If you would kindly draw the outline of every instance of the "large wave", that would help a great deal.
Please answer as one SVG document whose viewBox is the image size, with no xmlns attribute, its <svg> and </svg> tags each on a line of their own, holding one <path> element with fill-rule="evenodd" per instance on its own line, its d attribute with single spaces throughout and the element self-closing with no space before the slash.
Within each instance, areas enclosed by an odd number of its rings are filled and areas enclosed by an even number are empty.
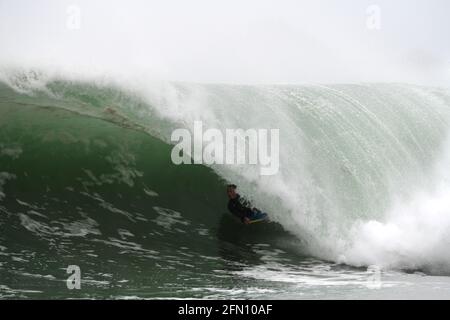
<svg viewBox="0 0 450 320">
<path fill-rule="evenodd" d="M 134 153 L 141 152 L 142 138 L 135 149 L 101 154 L 109 161 L 114 172 L 103 172 L 100 165 L 94 165 L 94 169 L 82 169 L 88 179 L 81 185 L 93 200 L 102 202 L 104 207 L 114 210 L 109 201 L 100 200 L 98 188 L 121 182 L 131 190 L 135 188 L 154 194 L 141 179 L 146 174 L 155 178 L 154 187 L 166 186 L 156 194 L 166 194 L 165 205 L 170 206 L 171 201 L 183 203 L 184 195 L 188 197 L 192 189 L 203 188 L 202 197 L 185 201 L 179 208 L 197 203 L 190 211 L 204 212 L 203 206 L 216 209 L 218 203 L 225 208 L 225 199 L 219 197 L 224 180 L 233 182 L 274 220 L 307 244 L 297 250 L 320 258 L 360 266 L 375 264 L 387 268 L 419 269 L 436 274 L 450 274 L 450 254 L 444 249 L 450 240 L 449 150 L 447 139 L 450 116 L 450 95 L 448 90 L 400 84 L 371 84 L 280 86 L 258 86 L 144 81 L 145 79 L 108 77 L 83 79 L 73 76 L 32 71 L 3 70 L 1 74 L 4 117 L 10 123 L 18 114 L 30 120 L 28 131 L 21 127 L 13 129 L 6 136 L 8 125 L 3 121 L 3 138 L 0 153 L 26 160 L 11 162 L 0 178 L 0 195 L 6 202 L 8 194 L 7 185 L 23 170 L 36 164 L 18 140 L 19 132 L 30 132 L 30 139 L 39 136 L 38 146 L 44 146 L 43 141 L 57 140 L 70 146 L 81 143 L 77 153 L 90 148 L 102 149 L 103 135 L 109 134 L 111 140 L 136 139 L 134 134 L 124 138 L 118 133 L 95 131 L 98 139 L 86 138 L 86 131 L 93 130 L 98 120 L 148 135 L 148 140 L 159 144 L 156 149 L 149 148 L 140 169 L 133 169 Z M 271 128 L 280 129 L 280 171 L 275 176 L 260 176 L 258 167 L 253 165 L 212 165 L 215 175 L 185 176 L 174 168 L 159 172 L 158 157 L 164 157 L 165 167 L 169 169 L 170 137 L 172 130 L 182 127 L 192 130 L 195 120 L 201 120 L 206 128 L 228 129 Z M 38 113 L 30 110 L 63 110 L 83 116 L 69 122 L 77 128 L 69 134 L 55 134 L 58 116 L 41 127 L 41 136 L 33 124 Z M 59 168 L 62 177 L 80 165 L 75 156 L 69 166 Z M 176 191 L 166 185 L 167 175 L 173 175 L 169 181 L 181 181 Z M 22 223 L 39 230 L 39 225 L 31 224 L 22 216 Z M 168 213 L 163 215 L 175 224 L 178 218 Z M 184 170 L 207 170 L 188 165 Z M 84 232 L 96 232 L 93 225 Z M 126 199 L 125 188 L 120 194 Z M 47 116 L 43 114 L 41 118 L 44 123 Z M 207 225 L 216 223 L 214 219 Z"/>
</svg>

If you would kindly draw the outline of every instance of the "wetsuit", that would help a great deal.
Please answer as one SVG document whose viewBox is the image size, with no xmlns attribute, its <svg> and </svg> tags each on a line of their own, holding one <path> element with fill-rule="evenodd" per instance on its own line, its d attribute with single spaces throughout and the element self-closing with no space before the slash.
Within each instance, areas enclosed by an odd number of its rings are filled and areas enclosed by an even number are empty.
<svg viewBox="0 0 450 320">
<path fill-rule="evenodd" d="M 244 222 L 244 218 L 251 218 L 254 214 L 254 210 L 251 208 L 252 206 L 250 202 L 244 198 L 237 194 L 236 198 L 232 199 L 229 200 L 228 204 L 228 208 L 230 212 L 236 216 L 241 219 L 242 222 Z"/>
</svg>

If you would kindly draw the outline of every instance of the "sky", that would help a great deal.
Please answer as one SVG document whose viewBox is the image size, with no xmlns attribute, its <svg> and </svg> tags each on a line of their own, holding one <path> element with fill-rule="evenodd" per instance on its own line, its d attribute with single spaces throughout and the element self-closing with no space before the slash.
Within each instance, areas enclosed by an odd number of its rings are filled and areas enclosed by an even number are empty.
<svg viewBox="0 0 450 320">
<path fill-rule="evenodd" d="M 309 0 L 249 0 L 245 1 L 227 0 L 178 0 L 143 1 L 131 0 L 86 1 L 46 0 L 0 0 L 0 66 L 49 67 L 87 72 L 146 73 L 160 79 L 199 82 L 242 83 L 338 83 L 361 82 L 401 82 L 448 86 L 450 78 L 450 0 Z"/>
</svg>

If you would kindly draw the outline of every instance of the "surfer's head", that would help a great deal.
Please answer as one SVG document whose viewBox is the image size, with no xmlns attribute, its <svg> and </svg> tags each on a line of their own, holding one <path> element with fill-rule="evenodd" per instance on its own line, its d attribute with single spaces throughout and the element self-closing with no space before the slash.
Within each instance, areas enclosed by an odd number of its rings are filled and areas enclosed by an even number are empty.
<svg viewBox="0 0 450 320">
<path fill-rule="evenodd" d="M 233 184 L 231 184 L 227 186 L 227 194 L 230 199 L 232 199 L 236 198 L 237 195 L 236 190 L 237 186 Z"/>
</svg>

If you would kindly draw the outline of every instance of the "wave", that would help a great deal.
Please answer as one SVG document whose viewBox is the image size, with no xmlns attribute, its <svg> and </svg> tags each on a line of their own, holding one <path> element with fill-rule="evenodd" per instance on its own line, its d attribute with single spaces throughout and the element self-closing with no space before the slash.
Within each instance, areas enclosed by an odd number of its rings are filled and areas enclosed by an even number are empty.
<svg viewBox="0 0 450 320">
<path fill-rule="evenodd" d="M 203 255 L 213 249 L 207 239 L 212 229 L 220 225 L 226 202 L 223 187 L 230 180 L 286 230 L 282 235 L 294 234 L 300 242 L 290 238 L 290 248 L 300 254 L 357 266 L 378 265 L 385 268 L 418 269 L 435 274 L 450 274 L 450 256 L 444 249 L 450 238 L 450 222 L 448 170 L 449 150 L 447 139 L 450 115 L 450 95 L 447 89 L 422 87 L 403 84 L 367 84 L 288 86 L 259 86 L 142 81 L 121 82 L 117 79 L 80 79 L 37 71 L 18 72 L 2 71 L 1 101 L 0 204 L 10 219 L 17 214 L 17 223 L 48 241 L 56 236 L 91 237 L 125 251 L 137 249 L 150 256 L 158 254 L 138 243 L 120 242 L 143 231 L 143 225 L 156 230 L 152 236 L 162 248 L 168 240 L 167 234 L 176 234 L 170 240 L 172 250 L 179 250 L 185 242 L 198 244 Z M 201 120 L 205 127 L 221 129 L 280 128 L 280 170 L 276 176 L 259 176 L 259 167 L 252 165 L 175 166 L 170 162 L 171 132 L 178 127 L 192 129 L 195 120 Z M 122 235 L 106 236 L 111 215 L 115 226 L 122 225 Z M 14 232 L 15 226 L 8 233 L 9 239 L 25 243 L 29 237 Z M 232 224 L 219 232 L 223 237 L 237 226 Z M 278 239 L 280 230 L 274 229 L 269 234 Z"/>
</svg>

